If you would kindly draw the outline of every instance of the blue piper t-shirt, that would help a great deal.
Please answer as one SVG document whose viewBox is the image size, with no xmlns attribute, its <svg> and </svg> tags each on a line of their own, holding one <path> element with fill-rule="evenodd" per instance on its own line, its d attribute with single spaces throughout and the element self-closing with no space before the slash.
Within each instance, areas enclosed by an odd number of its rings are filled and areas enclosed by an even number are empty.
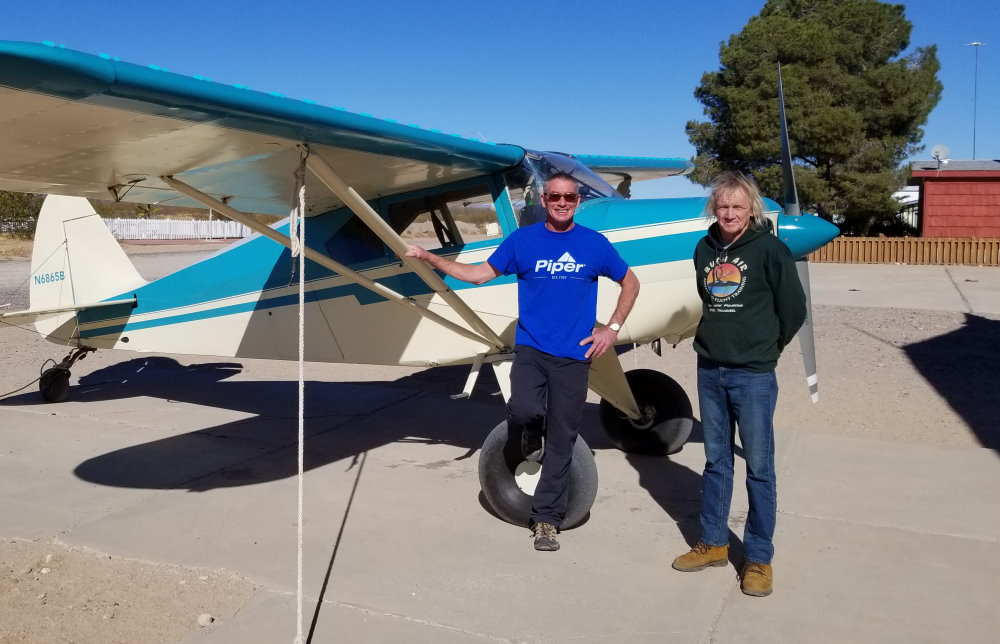
<svg viewBox="0 0 1000 644">
<path fill-rule="evenodd" d="M 629 268 L 609 241 L 600 233 L 577 224 L 567 232 L 559 233 L 548 230 L 543 222 L 518 229 L 505 239 L 487 261 L 502 274 L 516 274 L 518 278 L 519 317 L 515 341 L 555 356 L 583 360 L 589 346 L 580 346 L 579 342 L 592 334 L 596 319 L 597 277 L 605 276 L 617 282 L 623 279 Z"/>
</svg>

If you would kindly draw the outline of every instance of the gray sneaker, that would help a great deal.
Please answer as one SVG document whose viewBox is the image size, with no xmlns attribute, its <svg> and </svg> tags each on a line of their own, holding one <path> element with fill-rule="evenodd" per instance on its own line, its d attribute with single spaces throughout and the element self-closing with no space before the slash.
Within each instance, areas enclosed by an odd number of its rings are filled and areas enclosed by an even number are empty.
<svg viewBox="0 0 1000 644">
<path fill-rule="evenodd" d="M 537 522 L 533 528 L 534 546 L 535 550 L 542 551 L 555 551 L 559 550 L 560 546 L 556 538 L 557 530 L 552 524 L 544 522 Z"/>
</svg>

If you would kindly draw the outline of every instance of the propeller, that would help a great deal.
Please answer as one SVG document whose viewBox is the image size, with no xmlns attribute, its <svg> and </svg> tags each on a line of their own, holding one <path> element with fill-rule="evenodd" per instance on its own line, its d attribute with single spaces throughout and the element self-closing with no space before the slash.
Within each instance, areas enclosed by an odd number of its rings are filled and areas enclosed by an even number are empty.
<svg viewBox="0 0 1000 644">
<path fill-rule="evenodd" d="M 818 387 L 815 346 L 808 262 L 807 257 L 804 256 L 796 261 L 797 272 L 806 297 L 807 316 L 798 334 L 806 377 L 812 403 L 818 402 Z M 802 215 L 799 204 L 792 165 L 783 94 L 781 67 L 779 62 L 778 69 L 779 108 L 781 131 L 781 147 L 785 216 L 798 217 Z"/>
</svg>

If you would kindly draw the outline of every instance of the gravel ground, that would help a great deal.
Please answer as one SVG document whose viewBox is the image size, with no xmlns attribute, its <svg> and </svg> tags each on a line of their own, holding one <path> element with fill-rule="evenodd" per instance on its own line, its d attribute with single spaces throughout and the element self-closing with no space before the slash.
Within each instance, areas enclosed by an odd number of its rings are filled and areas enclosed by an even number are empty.
<svg viewBox="0 0 1000 644">
<path fill-rule="evenodd" d="M 195 570 L 138 561 L 64 547 L 53 541 L 30 541 L 7 539 L 0 543 L 0 600 L 4 615 L 0 623 L 0 642 L 40 644 L 45 643 L 103 643 L 176 642 L 218 619 L 232 618 L 257 589 L 253 584 L 220 571 Z"/>
<path fill-rule="evenodd" d="M 1000 360 L 1000 316 L 937 311 L 821 306 L 814 311 L 820 384 L 820 403 L 809 402 L 797 342 L 790 346 L 778 367 L 781 390 L 776 418 L 778 428 L 880 440 L 954 447 L 988 447 L 1000 451 L 1000 432 L 986 412 L 1000 405 L 1000 392 L 990 367 Z M 230 617 L 257 591 L 253 584 L 220 571 L 197 571 L 66 548 L 56 535 L 40 541 L 25 541 L 0 530 L 0 642 L 96 642 L 179 641 L 197 630 L 208 615 Z M 0 326 L 0 346 L 6 358 L 0 377 L 0 394 L 24 387 L 31 391 L 44 360 L 61 358 L 65 351 L 25 329 Z M 626 369 L 637 367 L 657 368 L 674 376 L 694 400 L 694 357 L 689 340 L 674 348 L 665 345 L 662 358 L 645 346 L 621 356 Z M 335 380 L 395 379 L 418 371 L 409 368 L 320 366 L 310 369 L 311 377 Z M 100 351 L 74 366 L 72 379 L 134 356 L 125 352 Z M 295 379 L 295 364 L 244 360 L 244 374 Z M 184 256 L 157 259 L 163 248 L 128 249 L 129 255 L 149 255 L 153 268 L 143 268 L 145 260 L 134 258 L 141 273 L 150 278 Z M 408 378 L 414 387 L 443 387 L 457 392 L 466 374 L 452 371 L 442 377 Z M 15 262 L 0 262 L 0 281 L 20 269 Z M 17 290 L 5 285 L 0 302 L 17 300 Z M 170 249 L 198 256 L 206 247 Z M 188 356 L 174 356 L 183 364 L 202 361 Z"/>
</svg>

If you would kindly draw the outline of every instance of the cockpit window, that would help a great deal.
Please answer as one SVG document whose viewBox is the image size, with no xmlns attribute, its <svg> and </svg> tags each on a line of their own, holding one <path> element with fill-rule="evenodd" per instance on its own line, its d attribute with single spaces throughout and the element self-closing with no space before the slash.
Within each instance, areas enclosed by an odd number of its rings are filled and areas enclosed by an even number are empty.
<svg viewBox="0 0 1000 644">
<path fill-rule="evenodd" d="M 467 243 L 500 236 L 501 232 L 493 198 L 489 186 L 485 183 L 471 185 L 461 188 L 429 193 L 390 203 L 387 210 L 389 222 L 393 229 L 405 239 L 418 243 L 427 249 L 459 247 Z"/>
<path fill-rule="evenodd" d="M 507 172 L 505 178 L 508 190 L 520 227 L 533 224 L 545 220 L 546 212 L 541 197 L 545 179 L 557 173 L 566 173 L 575 178 L 580 184 L 581 201 L 599 198 L 622 198 L 620 194 L 602 178 L 576 159 L 563 154 L 526 151 L 525 157 L 520 164 Z"/>
</svg>

